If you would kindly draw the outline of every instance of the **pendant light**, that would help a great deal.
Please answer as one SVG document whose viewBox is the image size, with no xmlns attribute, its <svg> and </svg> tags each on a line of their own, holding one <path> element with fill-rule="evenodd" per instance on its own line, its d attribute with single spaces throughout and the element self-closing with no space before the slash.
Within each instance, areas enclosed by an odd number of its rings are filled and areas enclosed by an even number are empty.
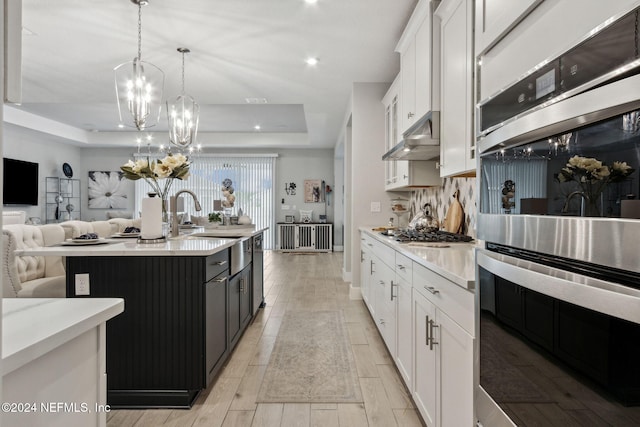
<svg viewBox="0 0 640 427">
<path fill-rule="evenodd" d="M 115 82 L 120 124 L 142 130 L 154 126 L 158 123 L 160 115 L 164 82 L 164 74 L 161 69 L 150 63 L 141 60 L 141 14 L 142 6 L 148 4 L 148 0 L 130 0 L 138 6 L 138 56 L 131 61 L 121 64 L 114 68 Z"/>
<path fill-rule="evenodd" d="M 195 142 L 197 131 L 199 116 L 199 107 L 193 98 L 185 93 L 185 54 L 191 51 L 187 48 L 181 47 L 176 50 L 182 54 L 182 90 L 180 95 L 171 100 L 167 100 L 167 112 L 169 136 L 170 142 L 176 146 L 182 148 L 188 147 Z"/>
</svg>

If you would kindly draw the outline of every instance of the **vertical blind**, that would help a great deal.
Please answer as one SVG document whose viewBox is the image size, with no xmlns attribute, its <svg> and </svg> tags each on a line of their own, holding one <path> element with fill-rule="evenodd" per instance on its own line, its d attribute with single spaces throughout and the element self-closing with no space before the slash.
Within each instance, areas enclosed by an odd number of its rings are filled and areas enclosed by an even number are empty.
<svg viewBox="0 0 640 427">
<path fill-rule="evenodd" d="M 226 178 L 231 179 L 236 198 L 233 209 L 233 215 L 238 215 L 239 208 L 252 219 L 252 223 L 258 228 L 269 227 L 264 236 L 264 249 L 272 249 L 274 245 L 273 230 L 275 229 L 274 200 L 275 195 L 274 188 L 276 155 L 267 154 L 257 155 L 242 155 L 230 154 L 225 156 L 217 155 L 201 155 L 193 159 L 190 168 L 190 175 L 186 181 L 175 180 L 169 192 L 171 196 L 181 189 L 189 189 L 197 195 L 202 207 L 202 212 L 196 212 L 193 201 L 188 194 L 183 194 L 184 204 L 184 211 L 190 215 L 207 216 L 209 212 L 214 212 L 214 200 L 223 200 L 222 189 L 222 183 Z M 137 180 L 135 186 L 135 212 L 140 212 L 141 201 L 152 188 L 143 180 Z"/>
</svg>

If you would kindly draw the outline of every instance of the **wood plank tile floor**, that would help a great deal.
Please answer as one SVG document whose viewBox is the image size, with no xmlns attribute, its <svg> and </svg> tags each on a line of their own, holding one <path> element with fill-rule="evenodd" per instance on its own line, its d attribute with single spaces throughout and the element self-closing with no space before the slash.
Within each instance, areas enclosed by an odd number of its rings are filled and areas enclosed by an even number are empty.
<svg viewBox="0 0 640 427">
<path fill-rule="evenodd" d="M 374 427 L 418 427 L 423 425 L 415 407 L 363 302 L 349 299 L 349 284 L 341 281 L 342 253 L 316 254 L 287 254 L 265 251 L 265 281 L 264 286 L 266 307 L 260 310 L 245 332 L 223 370 L 207 390 L 202 392 L 191 409 L 112 410 L 107 417 L 108 427 L 149 426 L 278 427 L 336 426 L 347 427 L 369 426 Z M 256 404 L 255 400 L 284 314 L 289 307 L 298 310 L 343 309 L 365 404 L 302 404 L 298 403 Z"/>
</svg>

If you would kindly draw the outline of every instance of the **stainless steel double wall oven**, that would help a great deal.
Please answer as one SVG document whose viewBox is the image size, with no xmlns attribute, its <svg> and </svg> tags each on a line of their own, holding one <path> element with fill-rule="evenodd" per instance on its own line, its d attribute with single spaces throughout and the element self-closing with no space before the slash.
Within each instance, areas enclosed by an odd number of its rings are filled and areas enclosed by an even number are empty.
<svg viewBox="0 0 640 427">
<path fill-rule="evenodd" d="M 486 427 L 542 425 L 640 425 L 640 218 L 640 67 L 639 10 L 613 17 L 564 54 L 546 61 L 518 82 L 478 105 L 479 188 L 478 238 L 483 245 L 477 252 L 477 293 L 478 337 L 476 351 L 476 408 L 478 424 Z"/>
</svg>

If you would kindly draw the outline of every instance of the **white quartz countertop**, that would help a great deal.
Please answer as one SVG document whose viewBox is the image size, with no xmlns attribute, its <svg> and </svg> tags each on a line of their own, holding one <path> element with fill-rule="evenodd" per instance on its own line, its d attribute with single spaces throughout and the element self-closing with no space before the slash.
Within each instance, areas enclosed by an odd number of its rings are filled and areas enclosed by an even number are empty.
<svg viewBox="0 0 640 427">
<path fill-rule="evenodd" d="M 196 229 L 191 234 L 195 236 L 224 237 L 251 237 L 264 232 L 268 227 L 257 229 L 239 226 L 219 226 L 214 228 L 200 227 Z"/>
<path fill-rule="evenodd" d="M 124 308 L 124 301 L 119 298 L 84 298 L 80 299 L 48 298 L 4 298 L 2 302 L 2 375 L 6 375 L 102 323 L 123 312 Z"/>
<path fill-rule="evenodd" d="M 360 227 L 360 231 L 365 232 L 375 239 L 391 247 L 396 250 L 432 271 L 444 277 L 450 281 L 466 289 L 471 290 L 475 290 L 475 252 L 476 244 L 472 242 L 468 243 L 448 243 L 449 247 L 438 247 L 416 246 L 406 243 L 401 243 L 395 240 L 395 236 L 385 236 L 376 231 L 372 231 L 371 227 Z"/>
</svg>

